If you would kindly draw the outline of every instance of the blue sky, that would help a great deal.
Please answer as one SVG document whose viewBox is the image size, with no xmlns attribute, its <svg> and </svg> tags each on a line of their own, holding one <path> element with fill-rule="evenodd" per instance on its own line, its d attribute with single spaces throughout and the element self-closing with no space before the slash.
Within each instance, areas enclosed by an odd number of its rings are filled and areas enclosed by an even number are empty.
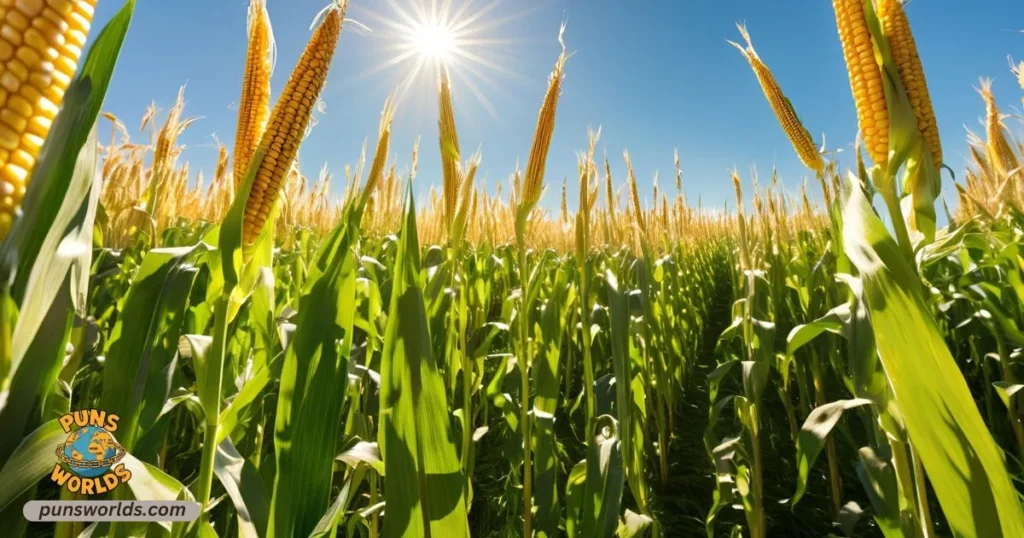
<svg viewBox="0 0 1024 538">
<path fill-rule="evenodd" d="M 617 1 L 613 0 L 504 0 L 479 19 L 494 24 L 480 32 L 495 42 L 471 49 L 499 68 L 475 66 L 483 76 L 468 74 L 498 114 L 492 115 L 461 78 L 454 79 L 455 108 L 463 154 L 481 146 L 484 160 L 477 178 L 505 181 L 520 156 L 525 161 L 548 75 L 559 52 L 558 29 L 563 17 L 569 19 L 564 41 L 574 54 L 568 64 L 547 170 L 544 206 L 557 209 L 561 179 L 568 176 L 571 193 L 576 186 L 576 152 L 585 147 L 587 125 L 604 128 L 600 148 L 607 151 L 617 183 L 624 180 L 623 148 L 630 151 L 643 196 L 650 198 L 652 175 L 659 169 L 662 187 L 673 187 L 673 147 L 679 148 L 688 199 L 719 207 L 733 196 L 727 170 L 736 166 L 749 184 L 749 170 L 756 165 L 765 180 L 774 163 L 787 186 L 795 190 L 806 174 L 773 116 L 746 61 L 725 40 L 739 38 L 734 23 L 745 19 L 761 58 L 768 64 L 817 142 L 824 131 L 829 148 L 846 147 L 843 162 L 850 165 L 857 124 L 830 3 L 824 0 Z M 186 84 L 186 114 L 203 117 L 184 134 L 185 159 L 209 173 L 217 156 L 212 134 L 231 144 L 245 53 L 247 0 L 141 0 L 105 104 L 135 132 L 146 106 L 153 102 L 166 111 L 181 85 Z M 995 77 L 994 90 L 1005 113 L 1019 109 L 1022 92 L 1008 69 L 1007 54 L 1024 60 L 1024 4 L 1018 0 L 915 0 L 907 8 L 928 77 L 948 164 L 961 175 L 966 149 L 964 125 L 976 130 L 985 109 L 974 89 L 980 76 Z M 327 109 L 300 152 L 304 172 L 312 178 L 325 162 L 335 173 L 336 188 L 341 189 L 344 163 L 354 163 L 365 137 L 373 149 L 381 106 L 412 63 L 376 72 L 370 69 L 394 56 L 394 40 L 370 12 L 390 17 L 394 12 L 384 0 L 350 0 L 349 17 L 369 26 L 372 33 L 345 26 L 323 98 Z M 407 94 L 394 122 L 392 152 L 406 166 L 415 136 L 422 135 L 416 191 L 421 202 L 429 184 L 440 185 L 439 154 L 436 139 L 436 99 L 431 90 L 432 74 Z M 278 47 L 277 68 L 272 83 L 275 100 L 310 35 L 310 22 L 327 0 L 267 0 Z M 97 29 L 120 7 L 120 0 L 100 0 L 96 16 Z M 955 193 L 944 175 L 944 191 L 952 204 Z M 474 0 L 470 13 L 493 1 Z M 457 9 L 465 0 L 451 0 Z"/>
</svg>

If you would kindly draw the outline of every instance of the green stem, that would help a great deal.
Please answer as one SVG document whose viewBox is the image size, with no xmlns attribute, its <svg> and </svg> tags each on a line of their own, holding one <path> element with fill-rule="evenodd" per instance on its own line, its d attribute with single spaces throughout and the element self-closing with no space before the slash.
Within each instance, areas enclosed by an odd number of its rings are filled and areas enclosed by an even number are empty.
<svg viewBox="0 0 1024 538">
<path fill-rule="evenodd" d="M 0 293 L 0 386 L 4 383 L 11 369 L 12 357 L 12 333 L 14 321 L 13 310 L 14 306 L 8 291 L 6 289 Z"/>
<path fill-rule="evenodd" d="M 379 501 L 378 492 L 378 474 L 374 471 L 370 471 L 370 477 L 369 481 L 370 485 L 370 494 L 369 505 L 372 506 L 376 505 Z M 378 538 L 379 534 L 379 511 L 375 511 L 371 517 L 370 538 Z"/>
<path fill-rule="evenodd" d="M 913 481 L 911 470 L 912 465 L 908 453 L 910 448 L 907 443 L 890 436 L 890 440 L 893 467 L 896 475 L 899 493 L 902 500 L 900 506 L 904 517 L 909 517 L 912 522 L 913 527 L 923 529 L 920 520 L 921 514 L 915 492 L 916 486 Z"/>
<path fill-rule="evenodd" d="M 919 515 L 921 522 L 923 537 L 930 538 L 935 535 L 934 528 L 927 497 L 926 482 L 926 477 L 919 457 L 914 449 L 912 444 L 908 444 L 910 454 L 914 467 L 915 493 L 918 503 Z"/>
<path fill-rule="evenodd" d="M 457 290 L 458 306 L 452 310 L 456 321 L 455 325 L 459 330 L 459 352 L 462 360 L 463 396 L 463 420 L 461 464 L 465 477 L 465 502 L 469 502 L 469 491 L 471 479 L 472 464 L 471 457 L 471 439 L 473 432 L 473 422 L 472 401 L 474 376 L 473 367 L 473 359 L 470 355 L 466 335 L 468 322 L 463 314 L 466 300 L 466 280 L 463 278 L 462 287 L 456 288 L 453 283 L 453 288 Z M 458 273 L 458 262 L 461 253 L 455 251 L 453 261 L 455 269 L 453 272 L 453 281 Z"/>
<path fill-rule="evenodd" d="M 899 201 L 895 189 L 895 181 L 891 181 L 893 187 L 882 190 L 882 195 L 888 209 L 893 228 L 895 232 L 898 243 L 911 266 L 915 267 L 913 248 L 909 235 L 906 222 L 903 216 Z"/>
<path fill-rule="evenodd" d="M 751 406 L 752 421 L 751 436 L 753 448 L 753 494 L 754 520 L 756 523 L 751 530 L 751 538 L 766 538 L 766 530 L 765 517 L 763 505 L 763 487 L 762 470 L 763 466 L 759 434 L 759 419 L 758 404 L 756 403 Z"/>
<path fill-rule="evenodd" d="M 209 503 L 212 485 L 212 480 L 219 428 L 220 398 L 224 362 L 226 353 L 227 325 L 228 309 L 230 291 L 226 290 L 224 294 L 215 302 L 214 331 L 209 357 L 207 357 L 205 386 L 199 389 L 207 396 L 200 400 L 210 408 L 204 408 L 206 426 L 198 479 L 197 478 L 195 496 L 197 501 L 205 509 Z M 209 516 L 204 510 L 200 515 L 201 521 Z"/>
<path fill-rule="evenodd" d="M 586 399 L 586 407 L 587 441 L 589 446 L 594 442 L 593 430 L 596 419 L 596 396 L 594 392 L 594 372 L 592 354 L 592 337 L 590 329 L 591 321 L 589 307 L 589 264 L 582 258 L 579 279 L 581 310 L 582 341 L 584 365 L 584 387 Z"/>
<path fill-rule="evenodd" d="M 999 329 L 993 327 L 992 331 L 995 336 L 997 345 L 997 351 L 999 355 L 1002 372 L 1003 381 L 1010 386 L 1014 385 L 1017 381 L 1011 365 L 1011 359 L 1007 351 L 1005 341 Z M 1007 405 L 1008 415 L 1017 443 L 1018 457 L 1024 462 L 1024 426 L 1021 422 L 1019 407 L 1013 398 L 1010 398 Z"/>
<path fill-rule="evenodd" d="M 529 277 L 525 240 L 525 235 L 522 230 L 517 230 L 517 240 L 519 252 L 521 294 L 521 303 L 522 307 L 519 320 L 520 346 L 521 354 L 519 362 L 521 377 L 521 424 L 524 446 L 523 503 L 524 531 L 523 538 L 532 538 L 532 441 L 531 432 L 529 386 L 529 359 L 530 355 L 529 336 L 529 303 L 528 299 Z"/>
<path fill-rule="evenodd" d="M 829 435 L 826 442 L 826 451 L 829 469 L 829 476 L 834 516 L 838 514 L 842 505 L 842 484 L 839 472 L 839 467 L 834 438 Z M 815 392 L 816 408 L 826 405 L 826 399 L 823 374 L 820 359 L 816 350 L 811 348 L 811 366 Z"/>
</svg>

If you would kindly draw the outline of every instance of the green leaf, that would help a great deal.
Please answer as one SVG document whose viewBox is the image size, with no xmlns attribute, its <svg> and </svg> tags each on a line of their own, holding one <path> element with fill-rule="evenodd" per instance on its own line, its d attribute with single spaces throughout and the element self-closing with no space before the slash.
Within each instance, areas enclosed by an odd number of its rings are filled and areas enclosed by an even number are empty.
<svg viewBox="0 0 1024 538">
<path fill-rule="evenodd" d="M 648 530 L 654 522 L 654 520 L 645 515 L 635 513 L 627 508 L 622 519 L 619 523 L 616 533 L 617 538 L 640 538 L 646 535 Z"/>
<path fill-rule="evenodd" d="M 336 529 L 341 522 L 341 519 L 357 489 L 361 484 L 366 473 L 366 466 L 358 466 L 347 478 L 343 487 L 336 498 L 334 502 L 320 520 L 309 536 L 311 538 L 323 538 L 327 536 L 334 537 Z"/>
<path fill-rule="evenodd" d="M 104 366 L 103 385 L 99 408 L 122 417 L 119 426 L 119 440 L 127 450 L 133 450 L 135 439 L 155 422 L 170 392 L 170 378 L 167 371 L 177 350 L 178 336 L 187 305 L 190 291 L 198 273 L 195 261 L 206 252 L 206 246 L 201 243 L 192 247 L 157 249 L 150 250 L 143 259 L 124 300 L 124 305 L 110 336 L 110 346 Z M 202 387 L 201 370 L 197 368 L 197 376 Z"/>
<path fill-rule="evenodd" d="M 838 422 L 844 412 L 857 407 L 872 404 L 871 400 L 863 399 L 853 399 L 836 401 L 815 408 L 808 416 L 799 432 L 796 444 L 798 473 L 797 482 L 797 489 L 792 501 L 794 505 L 801 499 L 805 492 L 809 473 L 824 446 L 829 435 Z"/>
<path fill-rule="evenodd" d="M 384 476 L 385 472 L 384 464 L 377 443 L 374 443 L 362 441 L 357 438 L 352 438 L 351 442 L 342 451 L 336 458 L 336 459 L 345 463 L 354 469 L 360 464 L 364 464 L 374 469 L 379 475 Z"/>
<path fill-rule="evenodd" d="M 337 453 L 337 430 L 345 400 L 349 357 L 352 344 L 355 309 L 357 261 L 351 248 L 354 239 L 353 214 L 350 210 L 337 228 L 329 235 L 310 270 L 307 282 L 299 301 L 295 332 L 286 350 L 281 373 L 274 437 L 276 462 L 268 536 L 306 536 L 316 527 L 330 503 L 334 459 Z"/>
<path fill-rule="evenodd" d="M 385 335 L 381 367 L 379 444 L 389 477 L 399 476 L 409 481 L 397 487 L 385 487 L 387 509 L 383 532 L 384 537 L 449 537 L 470 536 L 463 494 L 464 480 L 452 438 L 443 383 L 432 355 L 424 301 L 420 285 L 420 264 L 414 200 L 410 189 L 396 263 Z"/>
<path fill-rule="evenodd" d="M 36 255 L 32 265 L 21 264 L 11 290 L 12 296 L 20 306 L 19 316 L 12 334 L 11 363 L 9 376 L 15 376 L 32 343 L 39 333 L 44 318 L 50 310 L 66 278 L 72 270 L 70 291 L 72 303 L 80 313 L 85 311 L 85 298 L 87 293 L 89 268 L 91 264 L 91 233 L 100 192 L 99 184 L 94 181 L 97 158 L 97 136 L 95 127 L 88 132 L 89 139 L 79 147 L 77 158 L 72 163 L 73 168 L 65 171 L 69 184 L 64 199 L 53 201 L 60 204 L 57 213 L 49 223 L 41 225 L 50 227 L 35 252 L 17 252 L 3 255 L 20 256 Z M 52 339 L 55 335 L 45 334 L 43 338 Z M 23 297 L 31 297 L 29 301 L 23 301 Z"/>
<path fill-rule="evenodd" d="M 561 515 L 561 506 L 558 491 L 558 467 L 555 431 L 555 417 L 561 390 L 559 378 L 563 333 L 563 319 L 561 313 L 569 289 L 566 271 L 557 271 L 554 285 L 543 307 L 535 349 L 539 349 L 539 356 L 534 359 L 532 373 L 535 389 L 532 425 L 535 457 L 534 462 L 534 503 L 537 508 L 534 520 L 537 536 L 559 536 L 558 526 Z"/>
<path fill-rule="evenodd" d="M 901 527 L 900 500 L 895 470 L 889 462 L 881 459 L 872 447 L 862 447 L 859 451 L 859 461 L 857 467 L 857 473 L 874 509 L 874 517 L 886 538 L 902 538 L 904 534 Z"/>
<path fill-rule="evenodd" d="M 240 414 L 260 396 L 273 377 L 273 367 L 279 360 L 258 369 L 245 383 L 240 391 L 233 397 L 228 405 L 221 411 L 219 419 L 218 444 L 228 437 L 238 424 Z"/>
<path fill-rule="evenodd" d="M 42 411 L 47 408 L 46 401 L 53 396 L 59 371 L 66 352 L 66 348 L 73 321 L 70 293 L 70 276 L 66 276 L 59 288 L 59 292 L 50 307 L 27 351 L 32 360 L 27 361 L 14 375 L 9 387 L 0 397 L 3 402 L 0 412 L 0 431 L 9 433 L 0 439 L 0 462 L 6 462 L 22 435 L 35 429 L 43 420 Z"/>
<path fill-rule="evenodd" d="M 617 527 L 619 509 L 625 481 L 622 455 L 618 434 L 620 430 L 619 423 L 610 415 L 603 415 L 597 419 L 596 441 L 589 446 L 586 459 L 588 468 L 587 473 L 586 492 L 583 504 L 582 517 L 582 536 L 591 537 L 612 537 Z"/>
<path fill-rule="evenodd" d="M 1001 380 L 1000 382 L 994 382 L 993 385 L 1001 400 L 1007 408 L 1009 408 L 1013 399 L 1016 398 L 1019 392 L 1024 386 L 1021 384 L 1010 384 Z"/>
<path fill-rule="evenodd" d="M 864 297 L 875 334 L 877 349 L 914 447 L 918 453 L 953 532 L 963 536 L 1024 536 L 1024 514 L 999 449 L 985 425 L 964 379 L 924 301 L 919 280 L 898 246 L 888 233 L 859 188 L 852 186 L 845 202 L 843 235 L 847 255 L 862 274 Z"/>
<path fill-rule="evenodd" d="M 584 459 L 576 464 L 572 469 L 567 479 L 566 486 L 566 535 L 570 538 L 576 538 L 578 535 L 577 526 L 581 525 L 581 517 L 584 504 L 584 496 L 586 488 L 586 483 L 587 461 Z"/>
<path fill-rule="evenodd" d="M 787 354 L 791 355 L 823 333 L 828 332 L 839 334 L 844 324 L 850 317 L 850 305 L 844 303 L 830 311 L 824 316 L 813 322 L 795 327 L 791 331 L 787 338 Z"/>
<path fill-rule="evenodd" d="M 269 502 L 266 489 L 261 476 L 253 464 L 239 454 L 229 438 L 218 444 L 215 460 L 214 472 L 233 503 L 237 517 L 239 538 L 263 538 L 266 534 L 269 511 Z"/>
<path fill-rule="evenodd" d="M 67 435 L 56 420 L 50 420 L 39 427 L 21 441 L 0 471 L 0 476 L 4 477 L 4 487 L 0 489 L 0 509 L 5 508 L 9 503 L 34 486 L 44 477 L 53 470 L 57 460 L 55 455 L 58 446 L 66 440 Z"/>
</svg>

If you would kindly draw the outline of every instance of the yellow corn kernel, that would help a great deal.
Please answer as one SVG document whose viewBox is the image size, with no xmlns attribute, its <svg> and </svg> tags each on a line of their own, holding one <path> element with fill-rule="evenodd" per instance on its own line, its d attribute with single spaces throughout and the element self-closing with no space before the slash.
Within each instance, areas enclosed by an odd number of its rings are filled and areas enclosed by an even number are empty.
<svg viewBox="0 0 1024 538">
<path fill-rule="evenodd" d="M 444 214 L 444 222 L 448 228 L 454 223 L 459 188 L 458 163 L 461 158 L 456 126 L 454 116 L 450 86 L 447 69 L 442 66 L 441 73 L 439 95 L 439 138 L 442 167 Z"/>
<path fill-rule="evenodd" d="M 925 75 L 915 41 L 901 0 L 877 0 L 876 8 L 883 32 L 888 40 L 901 82 L 907 94 L 916 119 L 918 128 L 928 145 L 936 168 L 942 164 L 942 150 L 938 127 L 926 81 Z"/>
<path fill-rule="evenodd" d="M 565 65 L 568 58 L 565 51 L 564 43 L 562 43 L 562 51 L 556 61 L 553 71 L 549 77 L 547 90 L 540 110 L 523 182 L 522 196 L 519 211 L 531 211 L 536 205 L 543 189 L 543 182 L 546 165 L 546 160 L 554 130 L 558 101 L 560 94 Z M 560 30 L 559 41 L 562 42 L 562 33 L 565 29 L 564 24 Z"/>
<path fill-rule="evenodd" d="M 0 188 L 11 200 L 0 213 L 0 239 L 4 235 L 23 196 L 34 165 L 81 54 L 81 46 L 87 37 L 96 0 L 7 0 L 2 13 L 3 24 L 0 28 L 0 60 L 5 64 L 0 76 L 0 149 Z M 66 47 L 68 41 L 78 43 L 77 47 Z"/>
<path fill-rule="evenodd" d="M 248 33 L 248 48 L 239 111 L 234 150 L 234 184 L 236 188 L 244 179 L 268 121 L 270 113 L 270 80 L 273 68 L 274 42 L 271 24 L 264 0 L 251 0 L 249 8 Z"/>
<path fill-rule="evenodd" d="M 824 168 L 824 162 L 810 134 L 800 121 L 791 103 L 785 96 L 770 70 L 761 60 L 753 46 L 749 34 L 743 24 L 737 26 L 746 43 L 746 48 L 735 42 L 729 42 L 741 52 L 751 66 L 765 95 L 779 122 L 804 165 L 816 173 L 821 173 Z"/>
<path fill-rule="evenodd" d="M 888 161 L 889 139 L 889 118 L 886 105 L 881 70 L 875 58 L 872 41 L 867 24 L 863 0 L 832 0 L 839 34 L 858 116 L 858 121 L 867 152 L 875 163 L 884 165 Z"/>
<path fill-rule="evenodd" d="M 335 0 L 325 13 L 293 71 L 271 114 L 268 126 L 262 137 L 260 147 L 265 149 L 265 157 L 256 169 L 256 177 L 246 202 L 246 209 L 243 227 L 243 244 L 251 244 L 260 234 L 270 210 L 277 198 L 287 173 L 295 158 L 305 130 L 312 116 L 313 105 L 323 89 L 341 30 L 348 0 Z M 287 112 L 290 108 L 295 110 L 294 114 Z"/>
</svg>

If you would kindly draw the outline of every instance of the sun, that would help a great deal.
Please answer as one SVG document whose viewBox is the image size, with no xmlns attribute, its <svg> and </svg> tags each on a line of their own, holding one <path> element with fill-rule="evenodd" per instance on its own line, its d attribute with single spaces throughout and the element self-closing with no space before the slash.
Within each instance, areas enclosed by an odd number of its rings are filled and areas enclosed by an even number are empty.
<svg viewBox="0 0 1024 538">
<path fill-rule="evenodd" d="M 411 44 L 422 58 L 440 62 L 446 64 L 450 62 L 456 45 L 455 37 L 451 29 L 444 26 L 438 21 L 427 21 L 415 25 L 412 29 Z"/>
<path fill-rule="evenodd" d="M 529 14 L 529 10 L 501 8 L 502 0 L 385 0 L 378 3 L 386 9 L 380 12 L 361 7 L 354 10 L 354 16 L 370 25 L 361 24 L 380 43 L 376 48 L 386 55 L 356 77 L 361 77 L 382 71 L 392 72 L 400 78 L 397 94 L 400 100 L 410 97 L 422 100 L 412 108 L 423 109 L 421 105 L 433 99 L 441 72 L 451 76 L 454 83 L 477 99 L 490 115 L 497 119 L 497 113 L 487 97 L 487 93 L 500 93 L 506 90 L 505 86 L 491 79 L 492 74 L 520 80 L 524 77 L 509 68 L 515 63 L 514 52 L 522 41 L 518 38 L 501 36 L 504 24 Z"/>
</svg>

